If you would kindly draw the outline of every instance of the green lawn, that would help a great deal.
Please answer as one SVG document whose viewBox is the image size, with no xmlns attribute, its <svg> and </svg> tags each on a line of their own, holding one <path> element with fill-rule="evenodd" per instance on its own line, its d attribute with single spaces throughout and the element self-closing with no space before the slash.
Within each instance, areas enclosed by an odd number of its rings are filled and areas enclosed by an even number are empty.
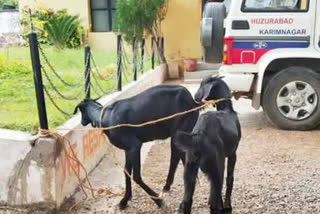
<svg viewBox="0 0 320 214">
<path fill-rule="evenodd" d="M 0 49 L 0 128 L 5 128 L 33 132 L 37 130 L 39 125 L 36 104 L 35 92 L 33 80 L 33 75 L 31 67 L 29 48 L 25 47 L 17 47 L 6 49 Z M 84 54 L 83 49 L 72 49 L 58 50 L 47 46 L 43 48 L 49 60 L 59 75 L 68 83 L 77 83 L 84 74 Z M 73 87 L 66 86 L 57 79 L 42 59 L 41 63 L 46 69 L 55 86 L 65 95 L 72 96 L 82 91 L 80 97 L 76 100 L 69 101 L 60 98 L 52 88 L 43 73 L 44 84 L 49 91 L 53 98 L 62 109 L 68 113 L 72 113 L 75 107 L 84 97 L 83 80 L 80 85 Z M 110 76 L 115 71 L 116 63 L 116 52 L 106 52 L 93 50 L 92 52 L 101 74 L 104 77 Z M 58 111 L 46 96 L 46 102 L 49 125 L 49 128 L 57 127 L 71 117 L 63 114 Z M 98 75 L 96 75 L 99 84 L 105 92 L 116 88 L 115 80 L 106 81 Z M 123 74 L 123 85 L 132 80 L 132 68 L 129 63 L 125 68 L 126 74 Z M 91 89 L 91 96 L 95 98 L 103 94 L 91 77 L 93 86 L 96 90 Z M 145 63 L 145 70 L 151 69 L 150 61 L 148 58 Z M 128 52 L 127 59 L 131 62 L 132 55 Z"/>
</svg>

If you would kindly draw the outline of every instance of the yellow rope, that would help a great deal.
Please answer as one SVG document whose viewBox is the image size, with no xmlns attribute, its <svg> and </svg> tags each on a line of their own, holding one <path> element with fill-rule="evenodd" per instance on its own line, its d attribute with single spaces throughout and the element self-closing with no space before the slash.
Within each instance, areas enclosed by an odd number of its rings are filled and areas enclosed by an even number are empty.
<svg viewBox="0 0 320 214">
<path fill-rule="evenodd" d="M 111 130 L 123 127 L 128 127 L 137 128 L 146 126 L 172 119 L 176 117 L 184 115 L 198 110 L 203 109 L 208 106 L 217 104 L 218 103 L 227 100 L 225 98 L 214 100 L 207 100 L 209 101 L 203 100 L 202 101 L 204 104 L 200 106 L 196 107 L 192 109 L 177 113 L 169 116 L 154 120 L 138 124 L 120 124 L 112 126 L 106 127 L 83 128 L 76 128 L 72 129 L 68 128 L 60 128 L 54 130 L 67 131 L 71 130 L 78 131 L 98 130 L 100 130 L 104 131 Z M 42 136 L 41 133 L 42 130 L 40 128 L 39 130 L 40 136 Z M 102 112 L 100 115 L 100 118 L 102 118 L 103 114 Z M 47 131 L 48 130 L 43 130 L 45 131 Z M 105 109 L 107 108 L 102 108 Z"/>
</svg>

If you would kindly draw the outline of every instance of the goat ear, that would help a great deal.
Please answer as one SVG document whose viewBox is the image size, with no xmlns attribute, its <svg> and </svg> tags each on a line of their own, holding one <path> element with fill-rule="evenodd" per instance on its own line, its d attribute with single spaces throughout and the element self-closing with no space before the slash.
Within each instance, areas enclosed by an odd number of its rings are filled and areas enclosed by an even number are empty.
<svg viewBox="0 0 320 214">
<path fill-rule="evenodd" d="M 203 98 L 206 99 L 208 98 L 211 92 L 215 85 L 215 83 L 211 82 L 213 83 L 210 83 L 205 86 L 204 87 L 204 94 Z"/>
<path fill-rule="evenodd" d="M 183 131 L 179 132 L 172 138 L 174 138 L 173 141 L 174 143 L 181 151 L 186 152 L 194 149 L 194 143 L 192 139 L 192 134 L 186 133 L 188 132 L 181 132 Z"/>
<path fill-rule="evenodd" d="M 79 108 L 79 105 L 77 105 L 74 110 L 73 114 L 74 116 L 77 112 Z"/>
<path fill-rule="evenodd" d="M 224 76 L 218 76 L 219 79 L 224 79 L 226 77 Z"/>
</svg>

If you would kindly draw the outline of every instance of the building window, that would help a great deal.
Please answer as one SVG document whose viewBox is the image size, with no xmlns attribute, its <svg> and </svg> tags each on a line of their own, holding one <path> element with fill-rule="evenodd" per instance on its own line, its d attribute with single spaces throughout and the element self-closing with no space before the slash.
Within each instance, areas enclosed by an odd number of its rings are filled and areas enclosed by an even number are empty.
<svg viewBox="0 0 320 214">
<path fill-rule="evenodd" d="M 91 0 L 90 3 L 91 10 L 92 30 L 94 32 L 108 32 L 112 31 L 113 27 L 113 19 L 115 15 L 115 1 L 117 0 Z"/>
</svg>

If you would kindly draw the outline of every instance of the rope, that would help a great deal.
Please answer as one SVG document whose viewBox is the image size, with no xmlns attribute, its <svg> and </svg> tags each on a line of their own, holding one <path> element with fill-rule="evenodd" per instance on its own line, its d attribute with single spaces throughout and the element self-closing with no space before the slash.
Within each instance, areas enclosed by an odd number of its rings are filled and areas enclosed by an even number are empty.
<svg viewBox="0 0 320 214">
<path fill-rule="evenodd" d="M 204 104 L 200 106 L 196 107 L 192 109 L 177 113 L 174 114 L 166 117 L 150 121 L 139 124 L 121 124 L 108 127 L 104 127 L 96 128 L 105 131 L 123 127 L 130 127 L 137 128 L 141 127 L 158 123 L 175 118 L 176 117 L 184 115 L 192 112 L 197 111 L 206 107 L 210 105 L 214 105 L 222 101 L 227 100 L 223 98 L 222 99 L 214 100 L 210 100 L 208 101 L 204 100 L 202 101 Z M 107 108 L 105 107 L 102 109 L 104 110 Z M 104 114 L 104 113 L 105 112 L 101 113 Z"/>
<path fill-rule="evenodd" d="M 71 160 L 76 162 L 83 170 L 85 173 L 85 181 L 87 181 L 89 186 L 85 185 L 80 176 L 80 169 L 77 173 L 77 170 L 73 168 L 73 164 L 71 167 L 77 178 L 80 186 L 80 188 L 84 195 L 83 200 L 88 200 L 88 195 L 84 189 L 90 190 L 93 199 L 100 199 L 107 196 L 119 196 L 124 193 L 115 193 L 108 189 L 102 189 L 104 188 L 97 189 L 93 188 L 88 176 L 88 172 L 75 153 L 72 148 L 71 143 L 68 138 L 61 135 L 55 130 L 49 130 L 39 129 L 39 136 L 46 136 L 44 137 L 52 136 L 56 138 L 59 143 L 61 144 L 66 156 Z M 201 100 L 204 104 L 195 108 L 174 114 L 169 116 L 139 124 L 120 124 L 112 126 L 106 127 L 102 127 L 102 119 L 104 115 L 107 105 L 102 108 L 100 116 L 100 127 L 96 128 L 86 129 L 56 129 L 59 130 L 68 130 L 83 131 L 94 130 L 101 131 L 101 135 L 104 131 L 115 129 L 122 127 L 134 127 L 136 128 L 154 124 L 173 119 L 173 118 L 187 114 L 202 109 L 211 105 L 214 105 L 227 99 L 222 98 L 217 100 Z M 134 181 L 131 175 L 124 167 L 120 166 L 119 162 L 115 154 L 115 149 L 111 150 L 112 157 L 118 167 L 120 167 L 129 178 Z M 154 200 L 162 199 L 163 193 L 162 191 L 158 196 L 148 196 Z M 67 141 L 69 148 L 71 152 L 71 156 L 67 149 L 65 148 L 64 141 Z M 79 203 L 77 203 L 69 209 L 71 210 L 75 208 Z M 94 194 L 97 193 L 98 197 Z"/>
<path fill-rule="evenodd" d="M 79 159 L 75 153 L 71 145 L 71 143 L 69 139 L 59 134 L 55 131 L 53 130 L 49 130 L 39 129 L 39 136 L 46 137 L 51 136 L 57 139 L 58 143 L 60 143 L 67 158 L 77 163 L 77 165 L 81 167 L 85 173 L 85 175 L 84 182 L 81 178 L 80 174 L 80 170 L 76 170 L 71 163 L 71 168 L 74 173 L 76 176 L 79 183 L 80 187 L 81 190 L 84 195 L 82 199 L 84 201 L 88 199 L 88 195 L 85 190 L 86 189 L 90 190 L 91 196 L 94 200 L 97 200 L 108 196 L 109 197 L 119 196 L 123 195 L 123 191 L 119 193 L 114 193 L 111 189 L 105 188 L 93 188 L 89 178 L 89 174 L 85 167 Z M 82 202 L 78 202 L 69 209 L 70 213 L 75 207 L 81 203 Z M 68 151 L 64 144 L 65 140 L 67 142 L 69 149 L 71 151 L 71 155 Z M 89 186 L 85 185 L 86 180 Z"/>
</svg>

